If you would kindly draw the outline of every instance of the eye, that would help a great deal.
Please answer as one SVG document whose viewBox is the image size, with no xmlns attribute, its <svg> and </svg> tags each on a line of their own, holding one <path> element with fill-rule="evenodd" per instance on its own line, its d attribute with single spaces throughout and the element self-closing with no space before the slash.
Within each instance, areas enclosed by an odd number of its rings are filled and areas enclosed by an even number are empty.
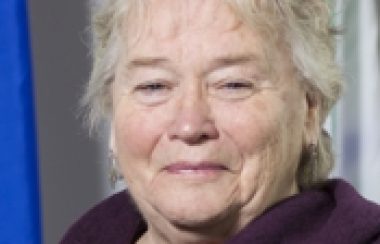
<svg viewBox="0 0 380 244">
<path fill-rule="evenodd" d="M 248 97 L 254 93 L 255 87 L 253 80 L 245 79 L 228 79 L 226 80 L 222 80 L 218 82 L 217 82 L 210 87 L 209 88 L 209 92 L 213 95 L 219 98 L 224 99 L 231 100 L 242 99 Z"/>
<path fill-rule="evenodd" d="M 146 81 L 142 82 L 139 84 L 137 84 L 133 90 L 134 97 L 140 102 L 148 105 L 152 105 L 161 103 L 167 100 L 170 96 L 173 89 L 173 84 L 168 81 L 164 80 L 149 80 L 151 81 Z"/>
<path fill-rule="evenodd" d="M 135 89 L 137 91 L 141 91 L 147 93 L 152 93 L 160 91 L 167 89 L 169 89 L 168 85 L 161 81 L 147 81 L 149 82 L 145 82 L 142 84 L 137 85 Z"/>
<path fill-rule="evenodd" d="M 233 81 L 229 81 L 221 84 L 220 88 L 235 89 L 252 89 L 253 87 L 253 83 L 249 81 L 241 80 L 237 80 Z"/>
</svg>

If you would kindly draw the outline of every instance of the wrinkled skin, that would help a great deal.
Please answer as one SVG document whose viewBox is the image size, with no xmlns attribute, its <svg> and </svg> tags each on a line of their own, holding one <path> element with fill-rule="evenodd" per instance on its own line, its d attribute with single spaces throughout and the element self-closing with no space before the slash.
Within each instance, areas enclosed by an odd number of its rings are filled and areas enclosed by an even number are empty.
<svg viewBox="0 0 380 244">
<path fill-rule="evenodd" d="M 147 9 L 148 19 L 126 19 L 123 28 L 128 31 L 128 38 L 124 35 L 123 46 L 113 85 L 113 108 L 111 148 L 115 153 L 129 190 L 148 223 L 148 230 L 138 242 L 143 243 L 218 243 L 235 234 L 273 204 L 298 192 L 297 182 L 295 177 L 302 149 L 310 139 L 316 123 L 316 108 L 308 103 L 306 91 L 296 74 L 289 54 L 281 42 L 272 48 L 271 69 L 266 67 L 265 40 L 260 39 L 260 34 L 240 21 L 226 4 L 216 0 L 204 1 L 196 0 L 186 1 L 152 0 Z"/>
</svg>

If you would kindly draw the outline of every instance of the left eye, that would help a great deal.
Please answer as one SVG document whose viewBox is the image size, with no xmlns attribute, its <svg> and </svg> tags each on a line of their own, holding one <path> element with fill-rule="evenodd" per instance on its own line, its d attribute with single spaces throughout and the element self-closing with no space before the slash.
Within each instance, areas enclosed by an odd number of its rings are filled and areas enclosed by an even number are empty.
<svg viewBox="0 0 380 244">
<path fill-rule="evenodd" d="M 230 81 L 220 84 L 219 88 L 239 89 L 252 89 L 253 87 L 253 86 L 252 82 L 248 81 L 240 80 L 236 80 L 238 81 Z"/>
<path fill-rule="evenodd" d="M 243 99 L 252 95 L 255 89 L 255 85 L 252 80 L 240 79 L 233 80 L 227 79 L 229 80 L 223 80 L 215 83 L 209 87 L 209 93 L 214 96 L 225 100 L 236 100 Z"/>
</svg>

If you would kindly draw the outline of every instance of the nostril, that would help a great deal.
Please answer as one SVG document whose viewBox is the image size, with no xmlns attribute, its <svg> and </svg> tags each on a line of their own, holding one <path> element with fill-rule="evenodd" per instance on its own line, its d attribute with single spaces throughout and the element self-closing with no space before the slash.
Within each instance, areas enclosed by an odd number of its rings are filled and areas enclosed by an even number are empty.
<svg viewBox="0 0 380 244">
<path fill-rule="evenodd" d="M 210 139 L 210 137 L 207 133 L 204 133 L 200 134 L 195 134 L 191 136 L 188 137 L 187 140 L 185 138 L 185 142 L 186 140 L 188 144 L 201 144 L 205 142 Z"/>
<path fill-rule="evenodd" d="M 203 134 L 200 135 L 199 140 L 203 141 L 209 139 L 210 138 L 208 134 L 203 133 Z"/>
<path fill-rule="evenodd" d="M 198 133 L 200 134 L 194 133 L 196 134 L 190 135 L 185 139 L 186 138 L 181 138 L 189 144 L 201 144 L 213 139 L 215 139 L 218 137 L 206 132 L 203 133 Z"/>
<path fill-rule="evenodd" d="M 195 128 L 185 129 L 176 128 L 169 131 L 168 135 L 170 140 L 178 140 L 182 141 L 187 144 L 195 145 L 204 143 L 210 140 L 213 140 L 218 138 L 219 134 L 216 129 L 217 128 L 210 128 L 208 129 L 204 127 L 203 129 L 197 128 L 196 130 Z"/>
</svg>

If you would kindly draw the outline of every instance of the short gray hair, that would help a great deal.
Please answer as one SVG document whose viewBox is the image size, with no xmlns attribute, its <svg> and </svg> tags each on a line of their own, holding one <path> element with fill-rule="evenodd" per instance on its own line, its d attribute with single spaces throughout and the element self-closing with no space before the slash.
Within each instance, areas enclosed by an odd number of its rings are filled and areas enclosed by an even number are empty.
<svg viewBox="0 0 380 244">
<path fill-rule="evenodd" d="M 342 77 L 340 69 L 335 61 L 335 32 L 330 25 L 330 16 L 329 1 L 323 0 L 225 0 L 242 20 L 258 29 L 266 39 L 274 41 L 280 38 L 287 44 L 295 67 L 304 79 L 306 84 L 318 98 L 321 106 L 320 111 L 320 126 L 322 126 L 329 112 L 340 96 L 342 85 Z M 121 35 L 120 30 L 124 19 L 134 10 L 138 9 L 137 13 L 143 13 L 147 3 L 147 0 L 102 0 L 92 6 L 91 15 L 93 62 L 93 67 L 90 79 L 83 98 L 82 103 L 90 129 L 91 130 L 103 120 L 108 118 L 112 107 L 112 101 L 110 89 L 113 81 L 119 52 Z M 317 158 L 306 156 L 301 158 L 300 166 L 298 172 L 298 183 L 301 188 L 307 188 L 318 182 L 325 180 L 332 168 L 334 159 L 331 144 L 331 140 L 327 133 L 322 129 L 316 146 Z M 305 149 L 303 154 L 314 154 Z"/>
</svg>

